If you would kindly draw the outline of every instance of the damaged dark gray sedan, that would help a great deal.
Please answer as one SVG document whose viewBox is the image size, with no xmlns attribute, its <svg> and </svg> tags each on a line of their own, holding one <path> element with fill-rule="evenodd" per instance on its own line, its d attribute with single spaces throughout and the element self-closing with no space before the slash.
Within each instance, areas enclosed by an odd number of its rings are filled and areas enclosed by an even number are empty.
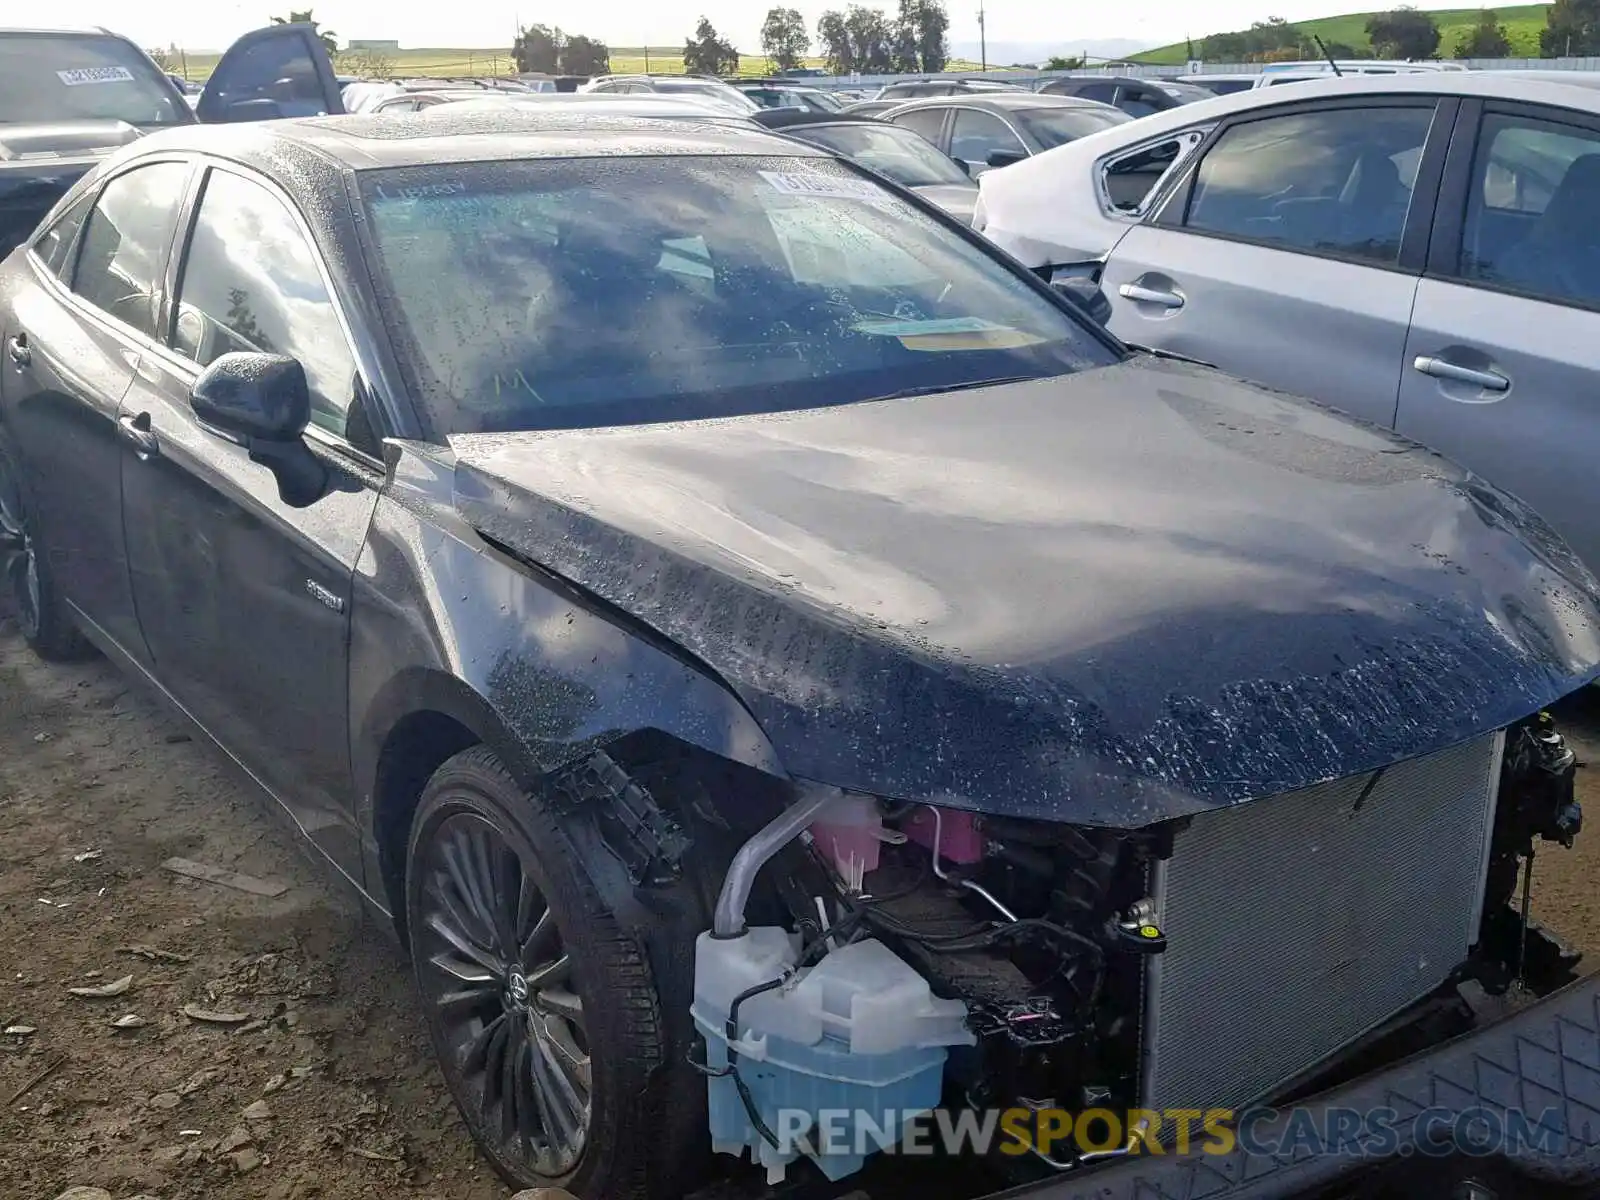
<svg viewBox="0 0 1600 1200">
<path fill-rule="evenodd" d="M 1600 672 L 1600 590 L 1544 523 L 1510 496 L 1394 435 L 1188 362 L 1129 352 L 1027 271 L 921 200 L 841 160 L 754 129 L 518 112 L 280 121 L 157 132 L 93 169 L 0 270 L 0 562 L 30 642 L 53 658 L 97 647 L 155 686 L 252 775 L 403 939 L 444 1074 L 482 1151 L 507 1180 L 615 1199 L 783 1185 L 836 1194 L 900 1177 L 928 1124 L 1005 1115 L 939 1178 L 951 1197 L 1025 1184 L 1029 1195 L 1300 1194 L 1405 1162 L 1424 1137 L 1539 1101 L 1546 1138 L 1489 1156 L 1500 1166 L 1579 1179 L 1591 1166 L 1578 1121 L 1600 1078 L 1595 992 L 1560 941 L 1527 920 L 1520 867 L 1536 845 L 1574 837 L 1573 757 L 1542 710 Z M 1238 1125 L 1247 1106 L 1295 1101 L 1324 1116 L 1417 1095 L 1450 1118 L 1353 1153 L 1280 1153 Z M 1184 1149 L 1160 1114 L 1214 1113 L 1228 1144 Z M 1486 1156 L 1448 1142 L 1426 1159 L 1432 1186 L 1483 1171 Z M 1488 1022 L 1484 997 L 1531 992 L 1550 997 Z M 1552 1044 L 1578 1070 L 1554 1071 L 1525 1047 Z"/>
</svg>

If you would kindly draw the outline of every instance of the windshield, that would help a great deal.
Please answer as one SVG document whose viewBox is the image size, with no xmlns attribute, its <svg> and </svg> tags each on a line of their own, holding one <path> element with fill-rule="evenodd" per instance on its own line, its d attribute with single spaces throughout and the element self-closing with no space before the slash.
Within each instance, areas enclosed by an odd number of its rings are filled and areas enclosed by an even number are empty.
<svg viewBox="0 0 1600 1200">
<path fill-rule="evenodd" d="M 918 134 L 908 129 L 862 122 L 854 124 L 833 124 L 795 127 L 786 131 L 789 135 L 833 150 L 908 187 L 917 187 L 940 184 L 971 184 L 971 179 L 958 165 Z"/>
<path fill-rule="evenodd" d="M 1102 131 L 1133 119 L 1128 113 L 1110 107 L 1068 106 L 1015 109 L 1011 115 L 1047 150 L 1084 136 Z"/>
<path fill-rule="evenodd" d="M 798 409 L 1007 380 L 1055 376 L 1115 360 L 1115 352 L 998 258 L 836 159 L 664 156 L 413 167 L 366 172 L 359 178 L 370 225 L 380 307 L 413 385 L 443 434 L 617 425 Z"/>
<path fill-rule="evenodd" d="M 136 48 L 117 37 L 89 34 L 15 33 L 0 33 L 0 124 L 65 122 L 79 120 L 116 120 L 143 127 L 193 123 L 192 111 L 161 74 Z"/>
</svg>

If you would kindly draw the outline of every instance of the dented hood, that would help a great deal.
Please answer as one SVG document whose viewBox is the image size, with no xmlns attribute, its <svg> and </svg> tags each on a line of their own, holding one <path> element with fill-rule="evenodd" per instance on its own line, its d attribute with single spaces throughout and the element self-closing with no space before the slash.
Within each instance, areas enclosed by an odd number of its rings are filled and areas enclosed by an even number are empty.
<svg viewBox="0 0 1600 1200">
<path fill-rule="evenodd" d="M 457 508 L 485 534 L 625 611 L 701 660 L 744 700 L 793 774 L 867 792 L 1024 817 L 1129 827 L 1307 786 L 1445 747 L 1522 717 L 1591 680 L 1600 661 L 1597 584 L 1549 529 L 1518 502 L 1427 451 L 1322 408 L 1186 364 L 1143 358 L 1073 376 L 950 394 L 726 420 L 605 430 L 455 437 Z"/>
</svg>

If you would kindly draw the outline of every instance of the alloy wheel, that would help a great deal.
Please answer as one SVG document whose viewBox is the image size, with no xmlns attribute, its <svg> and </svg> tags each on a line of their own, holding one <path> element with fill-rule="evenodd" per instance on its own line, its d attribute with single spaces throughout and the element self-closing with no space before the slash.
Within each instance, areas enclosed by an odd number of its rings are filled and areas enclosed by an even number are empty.
<svg viewBox="0 0 1600 1200">
<path fill-rule="evenodd" d="M 39 575 L 35 547 L 24 518 L 20 482 L 14 465 L 7 455 L 0 453 L 0 582 L 13 598 L 25 634 L 31 638 L 38 633 L 42 607 Z"/>
<path fill-rule="evenodd" d="M 497 1143 L 506 1160 L 526 1163 L 539 1175 L 552 1179 L 572 1172 L 582 1154 L 591 1121 L 592 1079 L 584 1009 L 554 915 L 517 848 L 488 820 L 474 812 L 455 812 L 436 827 L 422 859 L 421 921 L 414 937 L 423 992 L 443 1050 L 442 1058 L 457 1098 L 482 1136 Z"/>
</svg>

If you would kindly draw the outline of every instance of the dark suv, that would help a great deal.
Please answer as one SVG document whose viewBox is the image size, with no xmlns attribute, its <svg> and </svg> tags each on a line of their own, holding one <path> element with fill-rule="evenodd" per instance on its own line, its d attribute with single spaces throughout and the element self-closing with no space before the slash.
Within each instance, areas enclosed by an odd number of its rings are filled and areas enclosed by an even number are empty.
<svg viewBox="0 0 1600 1200">
<path fill-rule="evenodd" d="M 340 112 L 339 91 L 330 61 L 312 25 L 277 25 L 243 35 L 223 56 L 193 108 L 178 85 L 129 39 L 104 29 L 0 28 L 0 258 L 22 242 L 67 188 L 109 152 L 157 129 L 209 121 L 238 121 Z"/>
</svg>

